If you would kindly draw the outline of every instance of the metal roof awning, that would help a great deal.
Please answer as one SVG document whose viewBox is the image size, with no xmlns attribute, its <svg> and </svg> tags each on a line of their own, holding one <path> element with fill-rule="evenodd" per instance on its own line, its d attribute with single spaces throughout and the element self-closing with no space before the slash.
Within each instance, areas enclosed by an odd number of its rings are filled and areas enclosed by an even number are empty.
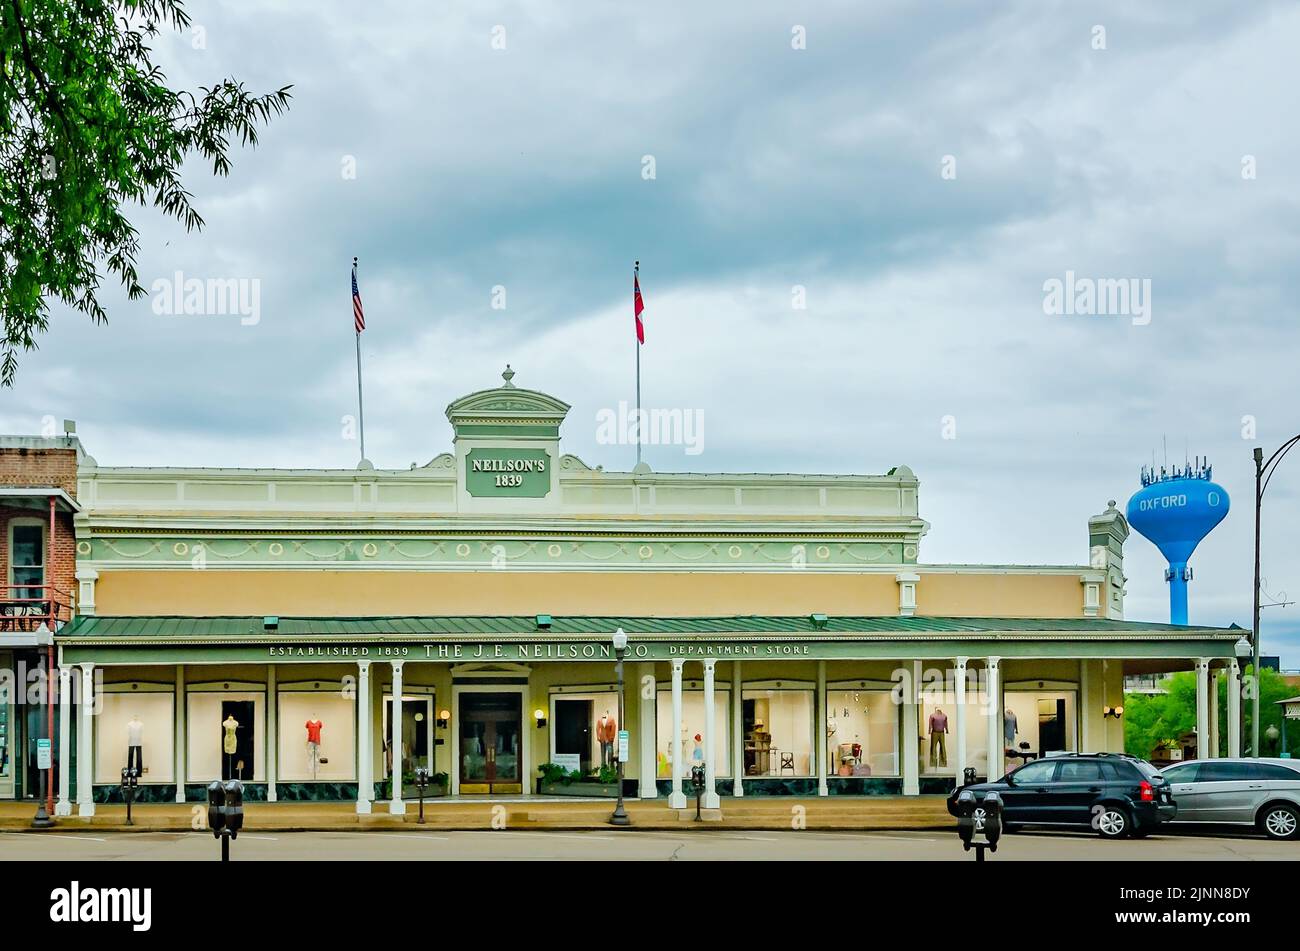
<svg viewBox="0 0 1300 951">
<path fill-rule="evenodd" d="M 77 502 L 62 489 L 57 487 L 48 487 L 0 486 L 0 501 L 16 507 L 46 508 L 48 504 L 47 500 L 51 498 L 55 500 L 56 508 L 62 511 L 75 513 L 81 510 Z"/>
</svg>

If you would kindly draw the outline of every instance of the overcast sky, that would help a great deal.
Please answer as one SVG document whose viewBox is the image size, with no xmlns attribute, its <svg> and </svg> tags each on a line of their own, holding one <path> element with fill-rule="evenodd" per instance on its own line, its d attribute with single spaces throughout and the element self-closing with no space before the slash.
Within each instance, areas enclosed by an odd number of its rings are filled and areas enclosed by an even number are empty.
<svg viewBox="0 0 1300 951">
<path fill-rule="evenodd" d="M 882 472 L 905 463 L 922 479 L 923 562 L 1086 563 L 1088 517 L 1135 492 L 1142 464 L 1207 454 L 1234 507 L 1193 558 L 1192 622 L 1250 626 L 1253 447 L 1272 449 L 1299 430 L 1296 302 L 1300 297 L 1300 124 L 1296 120 L 1300 9 L 1289 3 L 807 3 L 427 3 L 191 2 L 197 32 L 157 44 L 171 81 L 192 88 L 233 74 L 258 91 L 293 83 L 294 104 L 220 180 L 195 160 L 186 178 L 208 227 L 194 235 L 142 208 L 141 279 L 256 279 L 260 296 L 256 322 L 233 315 L 158 315 L 155 303 L 107 290 L 108 327 L 63 310 L 0 404 L 3 432 L 36 433 L 43 417 L 74 418 L 85 446 L 103 465 L 354 466 L 358 446 L 341 435 L 357 398 L 348 266 L 361 259 L 368 455 L 379 468 L 404 468 L 450 449 L 447 402 L 495 383 L 508 361 L 518 383 L 572 403 L 564 448 L 611 470 L 632 467 L 634 448 L 597 443 L 596 414 L 634 396 L 631 262 L 641 260 L 647 341 L 642 353 L 644 404 L 703 414 L 703 453 L 651 445 L 645 458 L 658 471 Z M 1265 575 L 1272 593 L 1300 596 L 1300 456 L 1285 463 L 1266 498 Z M 1077 278 L 1150 280 L 1149 313 L 1118 316 L 1045 314 L 1045 282 Z M 1161 556 L 1136 534 L 1127 545 L 1128 617 L 1168 620 Z M 1265 610 L 1265 650 L 1300 668 L 1300 606 Z"/>
</svg>

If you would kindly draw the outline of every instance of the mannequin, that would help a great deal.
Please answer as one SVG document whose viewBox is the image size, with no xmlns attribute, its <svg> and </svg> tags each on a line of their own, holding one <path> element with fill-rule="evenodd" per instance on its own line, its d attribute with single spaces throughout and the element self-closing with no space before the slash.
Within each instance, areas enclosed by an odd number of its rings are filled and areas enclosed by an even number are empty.
<svg viewBox="0 0 1300 951">
<path fill-rule="evenodd" d="M 321 731 L 324 725 L 317 715 L 313 714 L 305 723 L 307 735 L 306 751 L 312 779 L 316 780 L 318 767 L 320 760 Z"/>
<path fill-rule="evenodd" d="M 227 773 L 231 779 L 234 775 L 231 762 L 231 758 L 238 749 L 237 731 L 240 725 L 233 715 L 229 715 L 222 723 L 224 732 L 223 737 L 223 750 L 227 758 Z"/>
<path fill-rule="evenodd" d="M 136 777 L 143 777 L 142 753 L 143 723 L 138 714 L 133 714 L 127 725 L 128 743 L 128 757 L 127 768 L 136 770 Z"/>
<path fill-rule="evenodd" d="M 1015 737 L 1018 732 L 1018 723 L 1016 715 L 1009 707 L 1004 710 L 1004 737 L 1006 745 L 1009 747 L 1013 745 Z"/>
<path fill-rule="evenodd" d="M 937 707 L 928 719 L 928 728 L 930 739 L 930 762 L 932 767 L 936 766 L 946 768 L 946 736 L 948 732 L 948 717 L 941 708 Z"/>
<path fill-rule="evenodd" d="M 596 722 L 596 736 L 600 745 L 601 757 L 601 766 L 610 766 L 613 762 L 613 745 L 616 738 L 618 729 L 617 720 L 606 710 Z"/>
</svg>

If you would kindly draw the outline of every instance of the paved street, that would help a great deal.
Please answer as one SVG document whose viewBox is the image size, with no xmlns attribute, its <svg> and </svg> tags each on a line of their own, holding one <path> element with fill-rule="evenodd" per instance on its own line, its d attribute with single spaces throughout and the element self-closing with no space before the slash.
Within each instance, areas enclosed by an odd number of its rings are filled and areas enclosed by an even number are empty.
<svg viewBox="0 0 1300 951">
<path fill-rule="evenodd" d="M 973 853 L 963 853 L 955 834 L 912 832 L 841 832 L 651 831 L 565 832 L 505 830 L 499 831 L 247 832 L 232 845 L 233 860 L 344 860 L 348 859 L 611 860 L 937 860 L 974 861 Z M 1088 861 L 1093 860 L 1183 861 L 1300 860 L 1300 843 L 1208 834 L 1154 836 L 1142 841 L 1106 842 L 1094 836 L 1063 833 L 1030 833 L 1008 837 L 991 861 L 1040 860 Z M 7 860 L 215 860 L 219 855 L 219 844 L 207 833 L 188 832 L 31 834 L 0 832 L 0 854 Z"/>
</svg>

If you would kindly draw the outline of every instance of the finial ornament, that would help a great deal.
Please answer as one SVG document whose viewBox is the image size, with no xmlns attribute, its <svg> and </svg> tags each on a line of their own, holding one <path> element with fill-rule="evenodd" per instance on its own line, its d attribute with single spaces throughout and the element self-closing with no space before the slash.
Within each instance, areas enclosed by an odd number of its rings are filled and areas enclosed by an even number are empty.
<svg viewBox="0 0 1300 951">
<path fill-rule="evenodd" d="M 508 363 L 502 374 L 504 382 L 503 386 L 506 388 L 513 388 L 513 385 L 511 381 L 516 372 L 512 370 Z"/>
</svg>

